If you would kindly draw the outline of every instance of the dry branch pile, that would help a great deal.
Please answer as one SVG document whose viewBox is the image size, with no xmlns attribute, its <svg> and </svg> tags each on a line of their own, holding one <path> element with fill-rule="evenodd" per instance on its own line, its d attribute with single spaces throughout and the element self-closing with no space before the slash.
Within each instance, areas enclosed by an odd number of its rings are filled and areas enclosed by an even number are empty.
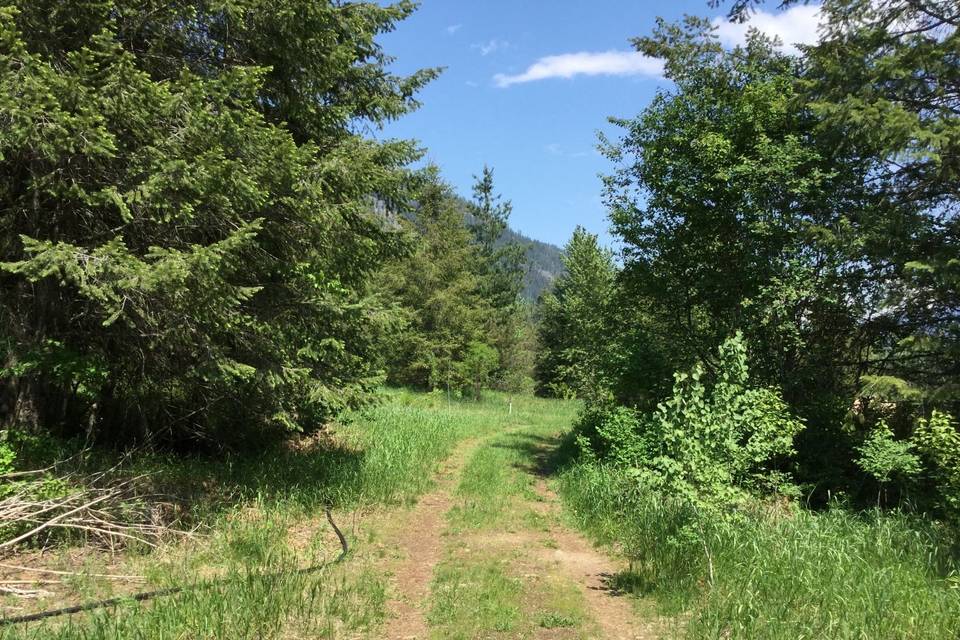
<svg viewBox="0 0 960 640">
<path fill-rule="evenodd" d="M 6 496 L 0 502 L 0 555 L 22 543 L 45 545 L 68 538 L 114 551 L 125 546 L 136 545 L 155 547 L 166 537 L 192 535 L 173 527 L 178 507 L 163 496 L 150 492 L 147 475 L 119 479 L 112 470 L 85 476 L 70 474 L 60 477 L 52 477 L 48 470 L 10 474 L 0 480 L 13 481 L 5 487 Z M 60 490 L 51 492 L 49 488 L 52 483 Z"/>
</svg>

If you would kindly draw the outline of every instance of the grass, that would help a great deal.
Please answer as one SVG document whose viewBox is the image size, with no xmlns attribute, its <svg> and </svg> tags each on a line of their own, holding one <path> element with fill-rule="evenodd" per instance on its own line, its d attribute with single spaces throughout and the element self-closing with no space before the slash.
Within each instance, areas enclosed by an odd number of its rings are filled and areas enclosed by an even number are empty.
<svg viewBox="0 0 960 640">
<path fill-rule="evenodd" d="M 618 547 L 630 561 L 630 568 L 612 579 L 620 589 L 656 599 L 661 611 L 684 621 L 675 631 L 691 639 L 738 638 L 936 639 L 960 637 L 960 583 L 953 539 L 935 524 L 896 513 L 855 513 L 840 507 L 814 513 L 782 506 L 758 510 L 733 527 L 708 527 L 707 536 L 715 564 L 716 582 L 706 585 L 704 556 L 698 545 L 675 540 L 679 515 L 654 495 L 638 492 L 621 472 L 598 464 L 577 464 L 557 469 L 540 452 L 552 434 L 573 421 L 577 405 L 517 397 L 509 414 L 506 396 L 490 393 L 483 402 L 448 402 L 442 395 L 386 391 L 384 403 L 349 415 L 315 446 L 277 449 L 251 456 L 217 459 L 144 455 L 128 463 L 125 473 L 151 473 L 159 490 L 181 496 L 189 511 L 184 520 L 203 525 L 201 538 L 149 553 L 133 550 L 118 558 L 88 553 L 76 559 L 77 548 L 65 547 L 46 552 L 50 568 L 147 575 L 147 588 L 199 583 L 225 576 L 226 582 L 141 605 L 135 604 L 0 631 L 0 638 L 75 640 L 171 638 L 336 638 L 380 634 L 387 621 L 388 580 L 373 559 L 376 535 L 352 541 L 354 552 L 347 563 L 309 574 L 296 571 L 331 557 L 336 552 L 322 517 L 322 505 L 332 504 L 339 510 L 404 505 L 431 488 L 438 465 L 464 440 L 490 437 L 470 457 L 456 491 L 457 504 L 448 517 L 451 533 L 481 537 L 506 527 L 525 532 L 537 545 L 551 547 L 546 521 L 534 509 L 529 469 L 554 474 L 569 517 L 597 541 Z M 582 596 L 573 584 L 557 579 L 518 550 L 478 544 L 468 551 L 452 536 L 446 557 L 435 572 L 429 620 L 437 638 L 467 638 L 502 635 L 535 636 L 538 629 L 568 637 L 592 637 Z M 11 615 L 119 594 L 132 588 L 82 575 L 68 578 L 58 596 L 35 602 L 3 599 Z"/>
<path fill-rule="evenodd" d="M 457 503 L 448 511 L 447 546 L 446 558 L 436 570 L 431 588 L 431 605 L 428 620 L 434 638 L 540 637 L 544 629 L 556 630 L 549 637 L 576 638 L 596 637 L 596 630 L 579 586 L 552 567 L 533 549 L 558 545 L 543 533 L 550 530 L 548 518 L 536 511 L 535 504 L 543 500 L 534 489 L 533 472 L 541 471 L 544 461 L 542 447 L 552 443 L 557 432 L 569 427 L 575 404 L 535 400 L 536 411 L 528 413 L 520 428 L 514 428 L 484 441 L 467 461 L 454 494 Z"/>
<path fill-rule="evenodd" d="M 529 474 L 517 473 L 517 468 L 525 464 L 527 459 L 521 446 L 524 435 L 507 433 L 496 437 L 493 442 L 478 448 L 467 463 L 455 494 L 459 503 L 450 510 L 448 517 L 453 530 L 489 528 L 503 526 L 508 527 L 515 526 L 517 520 L 529 516 L 526 512 L 518 513 L 517 496 L 533 496 Z"/>
<path fill-rule="evenodd" d="M 467 562 L 462 558 L 451 558 L 437 567 L 432 587 L 433 603 L 427 619 L 434 630 L 434 637 L 453 640 L 483 637 L 491 632 L 508 632 L 514 630 L 522 618 L 519 603 L 522 590 L 522 582 L 509 574 L 506 561 L 495 558 L 486 558 Z"/>
<path fill-rule="evenodd" d="M 332 436 L 309 447 L 278 448 L 252 455 L 220 459 L 141 455 L 125 464 L 125 474 L 149 473 L 159 491 L 179 496 L 189 510 L 184 521 L 202 525 L 202 538 L 147 554 L 135 550 L 118 559 L 107 559 L 111 573 L 137 573 L 148 576 L 147 588 L 204 583 L 215 577 L 228 577 L 227 583 L 141 604 L 134 604 L 0 631 L 1 638 L 84 640 L 143 638 L 333 638 L 366 633 L 382 624 L 386 616 L 387 582 L 371 561 L 357 559 L 316 573 L 298 573 L 297 569 L 330 559 L 338 549 L 331 547 L 321 509 L 328 503 L 341 510 L 408 504 L 431 488 L 438 465 L 465 439 L 478 438 L 539 420 L 545 403 L 533 398 L 514 398 L 512 414 L 504 395 L 489 393 L 482 402 L 449 402 L 441 395 L 385 390 L 383 403 L 348 415 L 332 429 Z M 31 611 L 117 594 L 125 589 L 107 581 L 78 578 L 68 594 L 29 603 Z M 46 556 L 63 558 L 56 568 L 76 569 L 75 548 L 62 546 Z M 5 599 L 10 614 L 26 612 L 23 601 Z M 87 459 L 89 467 L 113 464 L 103 453 Z M 356 556 L 363 556 L 365 540 L 352 540 Z M 87 564 L 96 569 L 100 562 L 94 553 Z"/>
<path fill-rule="evenodd" d="M 960 590 L 948 577 L 958 569 L 948 534 L 934 524 L 892 513 L 854 513 L 840 507 L 819 514 L 798 509 L 780 508 L 752 514 L 735 527 L 713 528 L 707 534 L 717 573 L 713 586 L 705 585 L 706 566 L 699 546 L 675 541 L 676 518 L 657 497 L 634 490 L 624 476 L 611 468 L 583 463 L 566 469 L 560 476 L 560 493 L 577 524 L 599 541 L 619 546 L 632 562 L 632 569 L 616 577 L 619 587 L 656 598 L 666 613 L 688 612 L 685 634 L 690 639 L 733 638 L 795 639 L 800 638 L 940 639 L 960 636 Z"/>
</svg>

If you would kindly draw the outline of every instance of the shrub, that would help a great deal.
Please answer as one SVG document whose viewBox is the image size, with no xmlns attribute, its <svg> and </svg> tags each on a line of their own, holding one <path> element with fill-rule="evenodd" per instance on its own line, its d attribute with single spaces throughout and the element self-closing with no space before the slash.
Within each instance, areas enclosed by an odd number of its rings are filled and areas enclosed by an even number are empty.
<svg viewBox="0 0 960 640">
<path fill-rule="evenodd" d="M 927 421 L 921 418 L 913 437 L 916 447 L 926 459 L 939 495 L 940 505 L 944 510 L 956 523 L 960 523 L 960 435 L 950 415 L 935 410 Z"/>
<path fill-rule="evenodd" d="M 720 362 L 715 381 L 710 387 L 704 381 L 704 368 L 698 364 L 690 373 L 677 373 L 672 395 L 651 414 L 643 415 L 625 407 L 595 408 L 586 411 L 580 423 L 581 442 L 599 458 L 629 468 L 641 484 L 687 502 L 694 510 L 708 512 L 716 518 L 729 514 L 748 492 L 791 491 L 786 474 L 778 470 L 778 463 L 793 453 L 793 438 L 804 425 L 790 414 L 778 391 L 765 388 L 750 388 L 746 352 L 742 336 L 738 333 L 719 347 Z"/>
</svg>

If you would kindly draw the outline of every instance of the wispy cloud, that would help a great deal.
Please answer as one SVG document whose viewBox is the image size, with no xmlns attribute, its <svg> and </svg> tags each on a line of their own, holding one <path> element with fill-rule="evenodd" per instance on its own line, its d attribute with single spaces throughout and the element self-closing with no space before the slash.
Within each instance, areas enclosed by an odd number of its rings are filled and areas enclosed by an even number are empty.
<svg viewBox="0 0 960 640">
<path fill-rule="evenodd" d="M 457 33 L 461 29 L 463 25 L 461 24 L 454 24 L 446 27 L 445 31 L 449 35 L 453 35 Z"/>
<path fill-rule="evenodd" d="M 496 39 L 492 39 L 486 42 L 471 44 L 471 48 L 478 50 L 482 56 L 486 56 L 496 52 L 510 47 L 510 43 L 504 40 Z"/>
<path fill-rule="evenodd" d="M 553 78 L 572 78 L 578 75 L 615 75 L 619 76 L 638 75 L 654 78 L 662 75 L 662 62 L 632 51 L 608 51 L 606 52 L 580 52 L 542 57 L 521 73 L 516 75 L 498 74 L 494 75 L 494 81 L 497 86 L 504 88 L 517 84 Z"/>
<path fill-rule="evenodd" d="M 819 5 L 797 5 L 776 14 L 763 11 L 754 12 L 746 23 L 733 23 L 722 17 L 714 18 L 713 23 L 717 28 L 717 33 L 722 43 L 731 46 L 744 44 L 748 28 L 753 27 L 770 36 L 776 36 L 781 40 L 786 51 L 797 53 L 797 44 L 814 44 L 819 40 L 817 31 L 821 17 L 821 9 Z"/>
<path fill-rule="evenodd" d="M 572 158 L 580 158 L 592 155 L 592 152 L 586 151 L 577 151 L 575 152 L 567 151 L 564 146 L 558 143 L 551 143 L 544 146 L 544 150 L 551 155 Z"/>
</svg>

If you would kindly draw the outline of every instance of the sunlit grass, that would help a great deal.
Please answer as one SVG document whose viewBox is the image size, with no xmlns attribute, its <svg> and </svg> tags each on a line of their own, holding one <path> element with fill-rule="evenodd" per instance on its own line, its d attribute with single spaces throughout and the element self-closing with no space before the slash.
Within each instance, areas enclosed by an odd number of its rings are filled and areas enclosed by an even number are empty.
<svg viewBox="0 0 960 640">
<path fill-rule="evenodd" d="M 434 628 L 433 637 L 440 639 L 466 639 L 484 637 L 495 632 L 507 632 L 513 630 L 521 619 L 520 599 L 522 585 L 519 579 L 509 574 L 503 561 L 493 558 L 472 561 L 456 558 L 446 561 L 437 567 L 432 588 L 433 604 L 428 617 L 430 624 Z"/>
<path fill-rule="evenodd" d="M 821 514 L 792 508 L 755 514 L 730 527 L 709 527 L 707 537 L 715 565 L 715 584 L 707 585 L 704 555 L 698 545 L 677 543 L 674 537 L 678 516 L 660 498 L 632 489 L 621 472 L 586 463 L 563 471 L 559 487 L 567 507 L 577 523 L 597 540 L 620 547 L 632 562 L 632 570 L 616 577 L 620 587 L 657 598 L 667 613 L 691 612 L 685 629 L 689 638 L 800 638 L 941 639 L 960 635 L 960 590 L 948 578 L 958 565 L 951 555 L 949 535 L 932 524 L 897 514 L 853 513 L 839 507 Z"/>
<path fill-rule="evenodd" d="M 144 638 L 330 638 L 356 635 L 383 626 L 386 614 L 386 577 L 366 566 L 353 568 L 350 562 L 309 574 L 299 570 L 333 558 L 339 548 L 310 543 L 306 550 L 291 543 L 289 529 L 313 521 L 320 533 L 327 528 L 321 517 L 325 504 L 343 510 L 409 503 L 432 487 L 436 470 L 458 444 L 468 439 L 481 438 L 524 424 L 544 423 L 544 414 L 556 409 L 573 415 L 574 405 L 516 396 L 511 409 L 509 396 L 489 392 L 481 402 L 450 400 L 443 396 L 385 389 L 382 403 L 347 415 L 331 429 L 330 437 L 307 447 L 278 448 L 256 454 L 217 459 L 146 455 L 131 462 L 129 473 L 151 473 L 158 488 L 187 497 L 190 522 L 202 525 L 200 538 L 150 554 L 131 554 L 124 563 L 127 571 L 147 575 L 149 589 L 175 585 L 205 584 L 226 578 L 215 586 L 189 590 L 174 596 L 11 628 L 0 633 L 3 638 L 86 640 Z M 113 584 L 78 581 L 77 598 L 114 596 Z M 51 600 L 35 603 L 36 609 L 57 607 L 63 603 Z M 355 548 L 365 541 L 353 540 Z"/>
</svg>

